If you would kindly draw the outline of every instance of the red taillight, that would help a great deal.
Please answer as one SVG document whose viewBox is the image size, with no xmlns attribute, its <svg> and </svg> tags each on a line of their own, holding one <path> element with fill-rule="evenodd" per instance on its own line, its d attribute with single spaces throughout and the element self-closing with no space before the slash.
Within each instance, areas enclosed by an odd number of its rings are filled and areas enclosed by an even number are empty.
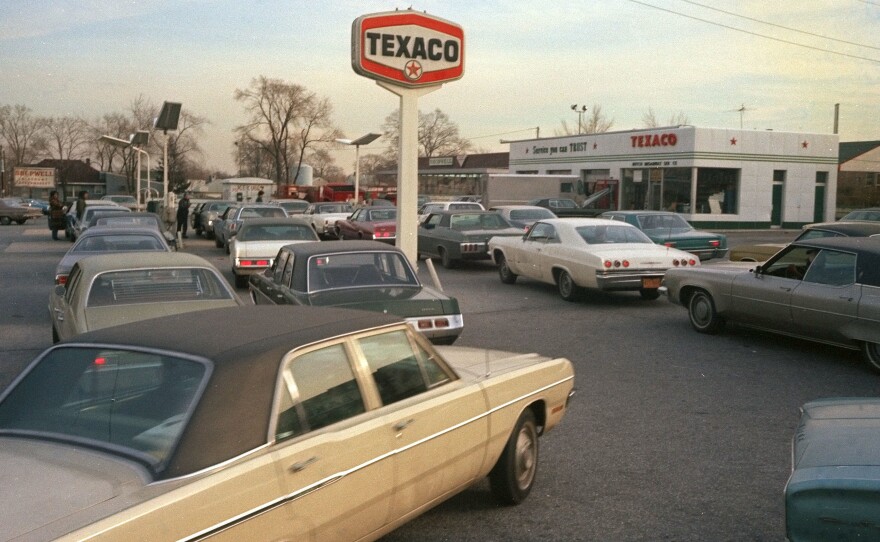
<svg viewBox="0 0 880 542">
<path fill-rule="evenodd" d="M 446 328 L 450 327 L 450 323 L 448 318 L 442 317 L 443 318 L 432 319 L 426 319 L 418 320 L 417 325 L 418 329 L 422 330 L 436 328 Z"/>
<path fill-rule="evenodd" d="M 718 240 L 714 240 L 709 242 L 710 246 L 715 247 L 721 246 L 720 245 L 720 241 Z"/>
<path fill-rule="evenodd" d="M 690 259 L 689 261 L 689 265 L 693 266 L 696 265 L 696 260 L 694 259 Z"/>
<path fill-rule="evenodd" d="M 239 265 L 242 267 L 268 267 L 270 264 L 269 260 L 261 259 L 263 260 L 240 260 Z"/>
<path fill-rule="evenodd" d="M 627 260 L 623 260 L 622 264 L 624 268 L 628 268 L 630 266 L 630 262 Z"/>
<path fill-rule="evenodd" d="M 99 365 L 97 366 L 105 365 L 106 363 L 106 359 L 102 357 L 101 357 L 94 359 L 94 365 Z"/>
<path fill-rule="evenodd" d="M 58 285 L 66 285 L 68 279 L 68 275 L 66 274 L 60 274 L 55 276 L 55 284 Z"/>
<path fill-rule="evenodd" d="M 669 247 L 674 247 L 675 245 L 675 243 L 670 241 L 668 241 L 664 243 L 664 246 Z"/>
<path fill-rule="evenodd" d="M 612 263 L 611 261 L 607 260 L 603 262 L 604 267 L 607 268 L 611 268 L 613 264 Z"/>
</svg>

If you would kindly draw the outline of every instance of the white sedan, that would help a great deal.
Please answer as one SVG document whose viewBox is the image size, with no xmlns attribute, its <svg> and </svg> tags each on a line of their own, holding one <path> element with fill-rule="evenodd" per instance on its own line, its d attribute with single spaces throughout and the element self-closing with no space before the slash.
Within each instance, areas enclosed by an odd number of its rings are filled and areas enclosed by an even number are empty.
<svg viewBox="0 0 880 542">
<path fill-rule="evenodd" d="M 700 266 L 699 258 L 688 252 L 655 244 L 643 233 L 632 225 L 611 220 L 590 218 L 567 218 L 540 220 L 522 237 L 494 237 L 488 241 L 489 251 L 498 268 L 501 281 L 511 285 L 520 276 L 556 285 L 561 297 L 568 301 L 575 301 L 584 287 L 606 291 L 638 291 L 644 299 L 652 300 L 657 298 L 664 273 L 668 268 Z"/>
<path fill-rule="evenodd" d="M 242 222 L 238 234 L 230 240 L 230 259 L 236 287 L 246 287 L 249 275 L 263 272 L 273 265 L 274 259 L 281 247 L 289 244 L 305 242 L 315 242 L 321 240 L 308 222 L 297 218 L 278 217 L 276 218 L 254 218 Z"/>
</svg>

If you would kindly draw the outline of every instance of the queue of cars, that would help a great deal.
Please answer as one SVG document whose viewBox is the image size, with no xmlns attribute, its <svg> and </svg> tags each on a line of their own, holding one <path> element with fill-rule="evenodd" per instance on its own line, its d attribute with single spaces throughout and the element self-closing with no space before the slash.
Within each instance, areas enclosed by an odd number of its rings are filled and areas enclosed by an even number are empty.
<svg viewBox="0 0 880 542">
<path fill-rule="evenodd" d="M 10 389 L 23 385 L 22 402 L 9 390 L 0 397 L 0 441 L 10 440 L 13 455 L 34 453 L 17 442 L 19 433 L 50 440 L 72 456 L 54 464 L 60 478 L 83 461 L 65 442 L 86 442 L 101 453 L 108 484 L 128 484 L 133 490 L 120 506 L 113 495 L 90 507 L 89 496 L 61 522 L 34 518 L 22 528 L 87 537 L 99 532 L 125 536 L 133 526 L 162 538 L 222 533 L 241 538 L 256 530 L 291 535 L 289 518 L 281 525 L 274 514 L 278 497 L 293 517 L 310 517 L 292 530 L 298 535 L 349 539 L 354 531 L 365 541 L 383 535 L 424 509 L 423 502 L 437 502 L 488 474 L 492 490 L 503 502 L 516 503 L 525 498 L 534 482 L 538 435 L 547 429 L 547 404 L 535 394 L 555 390 L 554 413 L 565 411 L 573 377 L 569 361 L 434 347 L 455 342 L 464 327 L 457 300 L 420 284 L 403 253 L 388 243 L 369 241 L 319 241 L 314 224 L 302 218 L 241 219 L 230 255 L 237 287 L 247 283 L 253 304 L 309 306 L 246 308 L 218 273 L 213 287 L 209 262 L 183 262 L 181 253 L 90 256 L 75 263 L 66 285 L 54 289 L 53 339 L 85 354 L 80 374 L 71 368 L 71 380 L 91 382 L 75 402 L 46 398 L 43 405 L 29 405 L 26 391 L 42 385 L 40 359 Z M 502 283 L 515 283 L 519 277 L 553 284 L 563 299 L 572 301 L 584 290 L 638 291 L 644 299 L 656 299 L 661 291 L 686 308 L 691 325 L 702 333 L 718 333 L 727 321 L 859 350 L 880 371 L 880 238 L 863 237 L 823 239 L 805 234 L 761 265 L 726 263 L 700 265 L 728 248 L 719 237 L 702 253 L 679 250 L 679 241 L 648 237 L 651 230 L 676 230 L 672 223 L 652 229 L 650 218 L 669 214 L 631 213 L 603 218 L 540 219 L 526 230 L 503 231 L 509 223 L 496 211 L 444 211 L 429 213 L 419 231 L 419 256 L 437 257 L 449 268 L 459 259 L 441 254 L 440 230 L 498 229 L 483 239 L 446 238 L 449 248 L 483 244 L 471 253 L 495 260 Z M 869 443 L 880 416 L 875 400 L 831 399 L 806 406 L 793 446 L 793 470 L 786 488 L 786 532 L 790 540 L 867 536 L 880 517 L 880 478 L 851 451 L 852 441 Z M 242 337 L 238 355 L 252 347 L 263 366 L 236 363 L 241 371 L 257 371 L 266 384 L 261 410 L 249 410 L 264 431 L 244 449 L 203 452 L 194 446 L 212 429 L 229 428 L 223 401 L 245 404 L 238 395 L 213 396 L 220 381 L 167 368 L 187 390 L 166 416 L 119 411 L 164 386 L 166 358 L 180 357 L 239 382 L 253 381 L 226 366 L 225 354 L 205 336 L 201 351 L 179 342 L 181 326 L 192 343 L 192 321 L 236 322 L 241 329 L 220 332 Z M 415 422 L 436 415 L 442 393 L 452 392 L 445 415 L 442 424 L 420 423 L 411 438 L 382 449 L 376 432 L 388 427 L 398 406 L 407 412 L 393 426 L 399 440 Z M 362 454 L 420 461 L 389 487 L 376 486 L 377 462 Z M 204 506 L 182 512 L 170 504 L 240 493 L 248 487 L 242 506 L 254 514 Z M 515 404 L 502 428 L 507 442 L 498 453 L 475 421 Z M 471 450 L 484 459 L 465 461 L 444 437 L 468 428 Z M 246 231 L 270 225 L 301 232 L 302 238 L 249 239 Z M 445 387 L 451 381 L 466 381 L 474 376 L 486 397 L 469 407 L 462 389 Z M 230 317 L 227 309 L 203 312 L 196 302 L 238 311 L 267 310 L 273 315 L 255 323 Z M 370 310 L 372 318 L 337 312 L 334 318 L 280 311 L 320 311 L 320 305 Z M 124 464 L 134 458 L 152 474 L 134 483 Z M 490 390 L 488 381 L 496 378 L 518 398 L 535 397 L 537 402 L 502 400 L 506 391 Z M 275 254 L 247 254 L 248 242 L 272 241 Z M 330 480 L 355 509 L 326 505 L 341 496 L 315 480 Z M 314 331 L 315 316 L 327 323 L 353 325 L 352 329 Z M 167 524 L 170 514 L 185 514 L 191 525 Z M 150 364 L 145 357 L 161 345 L 163 362 Z M 272 465 L 277 458 L 293 466 L 288 476 Z M 255 472 L 280 474 L 277 480 L 247 478 Z M 110 226 L 97 225 L 82 234 L 83 240 Z M 102 378 L 116 382 L 124 374 L 123 386 L 101 386 Z M 370 435 L 370 447 L 346 439 Z M 432 460 L 444 465 L 426 481 Z M 544 378 L 549 360 L 557 380 Z M 439 482 L 447 478 L 459 481 L 453 489 Z M 378 520 L 365 511 L 388 510 Z M 73 360 L 75 352 L 59 352 L 60 359 Z M 156 484 L 175 493 L 165 499 Z M 493 367 L 474 369 L 488 358 Z M 291 338 L 303 330 L 309 341 Z M 432 405 L 417 416 L 416 405 Z M 54 360 L 42 373 L 58 368 Z M 280 486 L 286 498 L 271 492 Z"/>
</svg>

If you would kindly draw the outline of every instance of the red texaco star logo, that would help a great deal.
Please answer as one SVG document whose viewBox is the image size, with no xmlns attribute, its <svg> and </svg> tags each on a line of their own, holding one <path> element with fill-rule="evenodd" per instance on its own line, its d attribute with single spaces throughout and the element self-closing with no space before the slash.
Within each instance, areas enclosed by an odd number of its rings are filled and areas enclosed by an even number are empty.
<svg viewBox="0 0 880 542">
<path fill-rule="evenodd" d="M 808 143 L 807 141 L 803 141 L 802 143 L 802 147 L 805 149 L 808 148 Z"/>
<path fill-rule="evenodd" d="M 736 138 L 732 138 L 730 141 L 730 144 L 734 146 L 737 144 L 737 140 Z"/>
<path fill-rule="evenodd" d="M 411 60 L 406 63 L 405 67 L 404 72 L 405 77 L 411 80 L 417 80 L 421 77 L 423 72 L 421 64 L 415 60 Z"/>
</svg>

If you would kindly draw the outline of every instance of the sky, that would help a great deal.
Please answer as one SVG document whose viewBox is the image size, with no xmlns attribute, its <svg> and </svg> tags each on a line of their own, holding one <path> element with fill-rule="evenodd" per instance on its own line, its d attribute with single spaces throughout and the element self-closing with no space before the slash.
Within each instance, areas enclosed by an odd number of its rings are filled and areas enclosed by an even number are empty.
<svg viewBox="0 0 880 542">
<path fill-rule="evenodd" d="M 477 148 L 490 153 L 509 150 L 501 141 L 562 135 L 563 123 L 575 131 L 579 119 L 571 106 L 600 106 L 615 131 L 644 128 L 643 116 L 651 109 L 662 126 L 679 114 L 694 126 L 817 133 L 833 133 L 835 104 L 840 104 L 839 133 L 841 141 L 880 140 L 880 0 L 700 0 L 597 0 L 590 2 L 435 0 L 410 3 L 338 0 L 3 0 L 0 4 L 0 105 L 24 105 L 40 116 L 79 116 L 91 121 L 112 112 L 125 113 L 140 95 L 156 104 L 172 100 L 210 122 L 201 141 L 204 166 L 211 170 L 235 171 L 233 129 L 247 119 L 241 103 L 232 99 L 236 89 L 246 89 L 259 75 L 301 85 L 332 102 L 334 123 L 350 138 L 380 131 L 386 117 L 399 107 L 399 98 L 351 68 L 352 21 L 363 15 L 410 8 L 460 24 L 465 33 L 464 76 L 419 99 L 419 111 L 443 110 Z M 337 164 L 349 173 L 354 169 L 354 149 L 336 152 Z M 361 149 L 361 155 L 382 150 L 382 139 Z"/>
</svg>

